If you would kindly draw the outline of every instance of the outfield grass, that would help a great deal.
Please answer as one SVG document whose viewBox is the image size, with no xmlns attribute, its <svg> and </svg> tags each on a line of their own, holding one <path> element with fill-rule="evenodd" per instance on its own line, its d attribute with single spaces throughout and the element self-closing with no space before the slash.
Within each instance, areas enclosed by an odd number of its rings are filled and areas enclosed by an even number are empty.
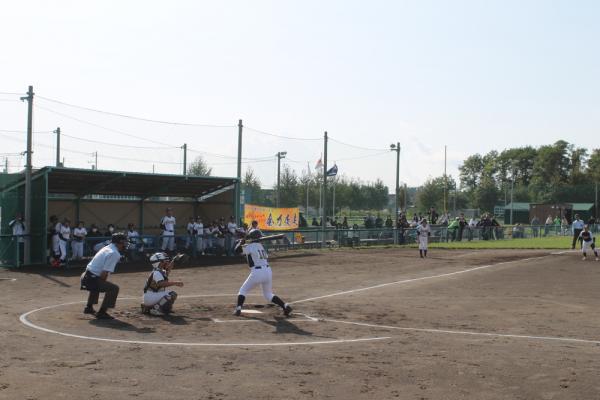
<svg viewBox="0 0 600 400">
<path fill-rule="evenodd" d="M 553 236 L 551 237 L 521 239 L 491 240 L 486 241 L 482 240 L 469 242 L 467 241 L 443 243 L 430 243 L 429 248 L 462 249 L 570 249 L 572 238 L 563 236 Z M 416 244 L 410 247 L 417 247 Z"/>
</svg>

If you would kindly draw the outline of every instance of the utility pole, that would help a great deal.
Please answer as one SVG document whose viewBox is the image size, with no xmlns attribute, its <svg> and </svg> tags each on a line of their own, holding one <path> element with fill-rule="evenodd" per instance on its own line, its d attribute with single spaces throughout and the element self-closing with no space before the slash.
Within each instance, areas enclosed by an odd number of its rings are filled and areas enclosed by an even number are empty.
<svg viewBox="0 0 600 400">
<path fill-rule="evenodd" d="M 184 143 L 183 147 L 182 145 L 183 153 L 183 175 L 186 176 L 187 174 L 187 143 Z"/>
<path fill-rule="evenodd" d="M 595 202 L 594 211 L 595 215 L 594 216 L 596 219 L 596 225 L 600 224 L 600 220 L 599 222 L 597 218 L 600 216 L 600 213 L 598 209 L 598 184 L 596 181 L 595 186 Z"/>
<path fill-rule="evenodd" d="M 287 152 L 279 152 L 276 154 L 277 160 L 278 158 L 277 165 L 277 182 L 276 203 L 276 207 L 279 208 L 280 206 L 280 169 L 281 159 L 286 157 Z"/>
<path fill-rule="evenodd" d="M 33 86 L 29 86 L 26 98 L 21 96 L 21 101 L 28 101 L 27 133 L 27 141 L 25 177 L 25 208 L 24 212 L 25 226 L 25 233 L 31 235 L 31 198 L 32 174 L 32 141 L 33 105 L 33 99 L 34 97 Z M 31 236 L 30 236 L 25 240 L 24 247 L 24 264 L 27 265 L 31 263 L 31 241 L 30 243 Z"/>
<path fill-rule="evenodd" d="M 93 167 L 94 170 L 98 170 L 98 153 L 97 151 L 91 154 L 93 155 L 95 159 Z"/>
<path fill-rule="evenodd" d="M 512 173 L 511 186 L 510 199 L 511 203 L 509 204 L 511 205 L 510 210 L 510 225 L 513 225 L 513 221 L 514 203 L 513 195 L 514 189 L 514 167 L 513 165 Z"/>
<path fill-rule="evenodd" d="M 322 206 L 321 212 L 322 216 L 322 247 L 324 248 L 326 244 L 325 229 L 326 231 L 326 205 L 327 171 L 327 155 L 328 135 L 326 130 L 324 133 L 324 148 L 323 171 L 323 182 L 321 194 L 322 198 L 321 206 Z"/>
<path fill-rule="evenodd" d="M 444 151 L 444 194 L 443 199 L 444 205 L 443 203 L 444 209 L 444 213 L 446 217 L 447 215 L 447 165 L 447 147 L 445 144 Z"/>
<path fill-rule="evenodd" d="M 5 157 L 5 164 L 4 173 L 7 174 L 8 174 L 8 157 Z"/>
<path fill-rule="evenodd" d="M 56 134 L 56 167 L 61 167 L 60 154 L 60 127 L 56 127 L 58 128 L 53 132 Z"/>
<path fill-rule="evenodd" d="M 307 162 L 307 174 L 306 193 L 306 204 L 305 217 L 308 224 L 309 212 L 308 214 L 309 202 L 309 188 L 311 175 L 310 174 L 310 164 L 311 163 Z"/>
<path fill-rule="evenodd" d="M 238 145 L 237 168 L 237 180 L 235 192 L 235 202 L 234 200 L 236 222 L 238 225 L 241 221 L 241 194 L 242 176 L 241 178 L 242 170 L 242 136 L 243 126 L 242 119 L 239 119 L 238 124 Z"/>
<path fill-rule="evenodd" d="M 394 234 L 394 244 L 398 244 L 398 222 L 399 200 L 399 182 L 400 160 L 400 153 L 401 149 L 399 141 L 395 144 L 390 144 L 390 150 L 397 152 L 396 163 L 396 174 L 395 197 L 395 217 L 394 224 L 396 231 Z"/>
</svg>

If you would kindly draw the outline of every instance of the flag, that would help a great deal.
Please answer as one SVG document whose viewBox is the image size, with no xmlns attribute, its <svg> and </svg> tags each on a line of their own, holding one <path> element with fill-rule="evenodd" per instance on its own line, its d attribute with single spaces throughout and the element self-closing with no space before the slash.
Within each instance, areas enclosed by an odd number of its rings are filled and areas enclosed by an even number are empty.
<svg viewBox="0 0 600 400">
<path fill-rule="evenodd" d="M 316 164 L 315 167 L 315 169 L 319 169 L 323 168 L 323 165 L 322 158 L 319 158 L 319 159 Z"/>
<path fill-rule="evenodd" d="M 338 172 L 338 168 L 336 164 L 334 164 L 327 172 L 326 176 L 331 177 L 336 176 Z"/>
</svg>

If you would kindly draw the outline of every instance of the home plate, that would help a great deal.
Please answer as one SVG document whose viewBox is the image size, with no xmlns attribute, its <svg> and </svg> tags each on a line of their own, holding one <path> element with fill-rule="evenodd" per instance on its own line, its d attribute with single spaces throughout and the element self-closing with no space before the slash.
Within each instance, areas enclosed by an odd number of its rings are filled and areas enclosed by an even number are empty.
<svg viewBox="0 0 600 400">
<path fill-rule="evenodd" d="M 260 314 L 263 312 L 256 310 L 250 309 L 244 310 L 246 309 L 243 309 L 241 310 L 242 314 Z"/>
</svg>

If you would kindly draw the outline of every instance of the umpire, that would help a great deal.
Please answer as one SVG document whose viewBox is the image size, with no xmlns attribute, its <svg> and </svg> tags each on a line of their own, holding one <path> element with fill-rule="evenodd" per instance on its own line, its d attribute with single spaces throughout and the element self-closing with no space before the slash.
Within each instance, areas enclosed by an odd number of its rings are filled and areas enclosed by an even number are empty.
<svg viewBox="0 0 600 400">
<path fill-rule="evenodd" d="M 85 271 L 81 278 L 81 290 L 89 290 L 87 305 L 84 310 L 84 314 L 90 314 L 95 315 L 97 319 L 103 319 L 107 320 L 115 318 L 107 313 L 107 308 L 114 308 L 119 291 L 119 287 L 112 283 L 108 282 L 109 275 L 114 272 L 115 268 L 121 257 L 121 253 L 127 248 L 128 241 L 125 233 L 116 233 L 112 235 L 111 243 L 99 250 L 87 266 Z M 105 293 L 103 301 L 97 314 L 92 306 L 98 303 L 99 293 Z"/>
<path fill-rule="evenodd" d="M 582 246 L 582 241 L 579 237 L 579 236 L 583 230 L 585 223 L 580 219 L 578 214 L 576 214 L 575 217 L 574 221 L 572 222 L 573 238 L 572 245 L 572 249 L 575 249 L 577 241 L 579 241 L 581 246 Z"/>
</svg>

